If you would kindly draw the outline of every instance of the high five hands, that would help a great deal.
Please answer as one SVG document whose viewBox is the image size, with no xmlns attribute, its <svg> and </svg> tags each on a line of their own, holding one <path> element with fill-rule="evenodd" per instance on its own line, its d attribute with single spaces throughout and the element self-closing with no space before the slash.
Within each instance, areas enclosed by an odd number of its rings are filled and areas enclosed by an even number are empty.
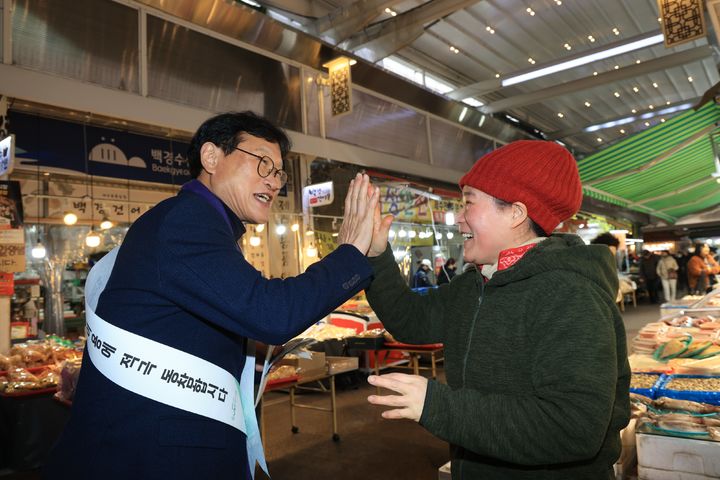
<svg viewBox="0 0 720 480">
<path fill-rule="evenodd" d="M 383 253 L 387 246 L 389 232 L 393 219 L 392 214 L 382 217 L 379 200 L 379 189 L 372 186 L 367 175 L 358 173 L 351 182 L 345 201 L 343 223 L 338 236 L 338 244 L 346 243 L 354 245 L 361 252 L 373 258 Z M 384 376 L 369 376 L 368 381 L 373 385 L 389 389 L 400 394 L 383 396 L 374 395 L 367 398 L 371 404 L 398 407 L 383 412 L 383 418 L 394 419 L 407 418 L 418 422 L 422 413 L 427 387 L 427 379 L 421 376 L 392 373 Z"/>
<path fill-rule="evenodd" d="M 381 218 L 379 195 L 379 189 L 372 186 L 367 175 L 358 173 L 351 182 L 345 201 L 344 220 L 338 236 L 338 244 L 348 243 L 357 247 L 362 253 L 372 257 L 377 256 L 384 252 L 388 239 L 389 230 L 393 219 L 392 215 Z"/>
</svg>

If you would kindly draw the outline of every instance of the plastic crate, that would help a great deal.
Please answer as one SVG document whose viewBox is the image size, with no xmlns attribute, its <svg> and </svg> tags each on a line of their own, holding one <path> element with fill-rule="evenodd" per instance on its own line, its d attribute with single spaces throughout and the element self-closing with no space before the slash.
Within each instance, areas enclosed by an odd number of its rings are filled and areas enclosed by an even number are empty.
<svg viewBox="0 0 720 480">
<path fill-rule="evenodd" d="M 720 405 L 720 391 L 700 391 L 678 390 L 670 389 L 667 387 L 673 379 L 682 378 L 720 378 L 716 376 L 677 374 L 672 375 L 664 375 L 662 379 L 656 385 L 655 398 L 666 397 L 678 399 L 687 400 L 716 405 Z"/>
</svg>

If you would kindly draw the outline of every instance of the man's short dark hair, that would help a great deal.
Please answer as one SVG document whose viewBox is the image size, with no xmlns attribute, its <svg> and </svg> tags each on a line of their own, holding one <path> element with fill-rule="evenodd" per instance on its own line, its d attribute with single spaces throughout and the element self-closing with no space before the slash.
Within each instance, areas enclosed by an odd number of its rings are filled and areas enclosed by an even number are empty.
<svg viewBox="0 0 720 480">
<path fill-rule="evenodd" d="M 620 242 L 615 236 L 610 233 L 606 232 L 597 236 L 597 237 L 590 242 L 592 244 L 603 244 L 609 246 L 619 247 Z"/>
<path fill-rule="evenodd" d="M 196 179 L 203 170 L 200 157 L 200 149 L 204 143 L 211 142 L 222 149 L 225 155 L 229 155 L 238 144 L 244 140 L 244 135 L 247 134 L 264 139 L 279 146 L 283 160 L 285 160 L 291 146 L 290 140 L 283 130 L 273 124 L 268 120 L 251 111 L 229 112 L 220 114 L 210 118 L 203 123 L 194 134 L 187 152 L 191 176 Z"/>
</svg>

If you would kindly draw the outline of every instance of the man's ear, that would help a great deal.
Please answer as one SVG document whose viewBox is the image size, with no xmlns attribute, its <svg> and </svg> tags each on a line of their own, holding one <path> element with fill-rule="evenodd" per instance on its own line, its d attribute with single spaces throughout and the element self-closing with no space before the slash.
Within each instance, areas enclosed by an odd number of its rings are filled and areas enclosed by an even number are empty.
<svg viewBox="0 0 720 480">
<path fill-rule="evenodd" d="M 528 213 L 527 208 L 525 204 L 521 202 L 514 202 L 511 207 L 512 209 L 512 215 L 511 224 L 512 228 L 516 228 L 524 223 L 528 217 Z"/>
<path fill-rule="evenodd" d="M 220 148 L 211 142 L 205 142 L 201 147 L 200 152 L 200 156 L 201 164 L 203 168 L 206 172 L 210 174 L 214 174 L 217 168 L 218 163 L 220 159 Z"/>
</svg>

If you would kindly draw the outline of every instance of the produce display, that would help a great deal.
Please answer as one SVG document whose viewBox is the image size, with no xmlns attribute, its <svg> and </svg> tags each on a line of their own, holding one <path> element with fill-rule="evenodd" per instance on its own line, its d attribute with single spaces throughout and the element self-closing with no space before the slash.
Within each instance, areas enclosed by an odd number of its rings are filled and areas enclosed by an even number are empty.
<svg viewBox="0 0 720 480">
<path fill-rule="evenodd" d="M 634 353 L 628 357 L 632 368 L 631 388 L 645 395 L 631 394 L 632 414 L 637 420 L 637 432 L 715 441 L 720 442 L 720 307 L 720 293 L 719 289 L 698 300 L 690 309 L 678 310 L 678 314 L 665 317 L 644 326 L 632 342 Z"/>
<path fill-rule="evenodd" d="M 720 406 L 684 400 L 662 397 L 654 400 L 640 395 L 631 394 L 633 418 L 638 418 L 636 430 L 643 433 L 685 437 L 716 441 L 720 441 Z"/>
<path fill-rule="evenodd" d="M 667 389 L 675 390 L 696 391 L 720 391 L 720 378 L 716 377 L 697 377 L 693 378 L 683 377 L 678 378 L 674 378 L 665 385 Z"/>
<path fill-rule="evenodd" d="M 54 387 L 58 385 L 61 371 L 66 362 L 79 361 L 82 354 L 80 347 L 58 337 L 52 337 L 42 341 L 31 341 L 14 345 L 6 355 L 0 353 L 0 392 L 9 395 L 40 390 Z"/>
<path fill-rule="evenodd" d="M 637 373 L 632 373 L 631 379 L 630 388 L 636 389 L 641 388 L 651 388 L 655 384 L 658 379 L 658 375 L 651 374 Z"/>
</svg>

